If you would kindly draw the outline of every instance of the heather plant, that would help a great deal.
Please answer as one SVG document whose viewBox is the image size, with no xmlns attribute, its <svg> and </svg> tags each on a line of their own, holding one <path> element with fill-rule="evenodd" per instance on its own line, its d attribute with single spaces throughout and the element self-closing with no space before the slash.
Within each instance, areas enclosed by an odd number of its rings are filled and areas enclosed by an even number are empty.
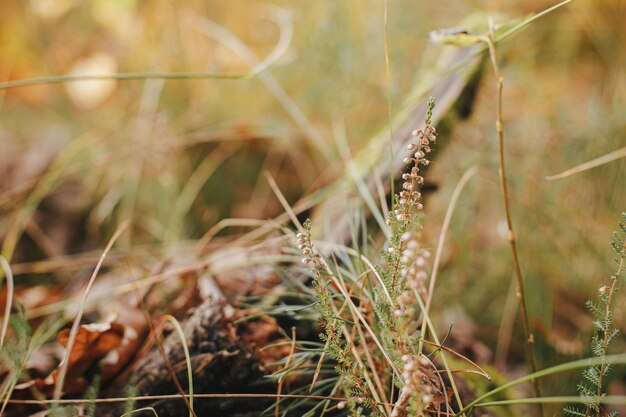
<svg viewBox="0 0 626 417">
<path fill-rule="evenodd" d="M 324 332 L 320 337 L 325 343 L 324 349 L 335 362 L 341 388 L 346 396 L 351 415 L 361 415 L 366 408 L 372 411 L 370 415 L 419 416 L 445 408 L 450 409 L 448 391 L 431 358 L 426 355 L 418 319 L 422 314 L 423 300 L 426 295 L 426 266 L 431 252 L 423 247 L 421 236 L 423 207 L 421 190 L 424 180 L 421 170 L 431 162 L 427 157 L 438 136 L 431 117 L 436 100 L 430 98 L 423 129 L 412 132 L 413 141 L 407 146 L 408 155 L 403 161 L 408 171 L 402 174 L 402 189 L 394 196 L 392 208 L 386 221 L 389 239 L 380 254 L 381 263 L 363 271 L 349 289 L 338 264 L 331 268 L 313 242 L 311 235 L 311 223 L 308 219 L 297 237 L 304 263 L 312 267 L 320 321 Z M 372 275 L 375 279 L 364 284 Z"/>
<path fill-rule="evenodd" d="M 578 390 L 584 402 L 584 407 L 567 406 L 564 410 L 567 415 L 574 416 L 605 416 L 614 417 L 618 415 L 615 411 L 607 412 L 601 404 L 606 395 L 605 391 L 606 379 L 614 364 L 607 358 L 611 344 L 620 333 L 613 323 L 613 312 L 619 281 L 625 269 L 626 253 L 626 213 L 622 213 L 623 220 L 619 224 L 620 230 L 615 232 L 611 246 L 617 255 L 616 259 L 617 271 L 611 275 L 609 285 L 602 285 L 598 291 L 599 303 L 589 299 L 586 304 L 594 318 L 593 322 L 595 333 L 591 340 L 591 353 L 601 361 L 585 369 L 582 373 L 583 379 L 578 385 Z"/>
</svg>

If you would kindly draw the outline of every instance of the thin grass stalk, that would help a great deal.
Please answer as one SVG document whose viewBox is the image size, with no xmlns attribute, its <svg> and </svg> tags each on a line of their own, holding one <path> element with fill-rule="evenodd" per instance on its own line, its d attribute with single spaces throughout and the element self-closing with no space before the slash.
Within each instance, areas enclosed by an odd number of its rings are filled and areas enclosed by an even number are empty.
<svg viewBox="0 0 626 417">
<path fill-rule="evenodd" d="M 178 320 L 174 317 L 168 314 L 162 317 L 162 321 L 167 321 L 171 322 L 174 326 L 181 340 L 187 368 L 188 383 L 189 389 L 189 399 L 188 403 L 189 415 L 191 417 L 197 417 L 193 407 L 194 394 L 193 391 L 193 376 L 190 355 L 185 334 Z M 186 399 L 186 395 L 182 397 Z"/>
<path fill-rule="evenodd" d="M 244 259 L 231 253 L 227 253 L 217 257 L 212 257 L 192 265 L 173 269 L 165 272 L 149 276 L 133 283 L 127 283 L 114 286 L 107 290 L 96 293 L 90 298 L 90 302 L 94 302 L 104 300 L 110 297 L 127 293 L 133 291 L 137 288 L 148 287 L 167 280 L 177 276 L 184 276 L 189 272 L 208 271 L 212 273 L 225 272 L 254 265 L 265 265 L 269 263 L 293 262 L 300 258 L 290 255 L 267 255 L 249 256 Z M 80 296 L 74 296 L 65 300 L 48 304 L 29 310 L 26 315 L 29 319 L 40 317 L 56 313 L 63 310 L 70 304 L 79 300 Z M 229 263 L 228 261 L 231 257 L 236 259 Z M 219 265 L 221 262 L 227 262 L 224 265 Z"/>
<path fill-rule="evenodd" d="M 194 79 L 243 80 L 252 78 L 261 73 L 267 69 L 283 56 L 288 49 L 291 39 L 292 30 L 289 26 L 287 31 L 283 30 L 280 31 L 280 37 L 275 47 L 267 57 L 261 61 L 257 59 L 253 66 L 249 71 L 228 73 L 220 72 L 149 72 L 123 73 L 101 74 L 67 75 L 61 75 L 41 77 L 18 80 L 6 82 L 0 82 L 0 91 L 8 89 L 45 84 L 55 84 L 82 81 L 115 80 L 187 80 Z M 285 22 L 277 22 L 282 30 Z"/>
<path fill-rule="evenodd" d="M 441 358 L 446 372 L 450 381 L 451 387 L 455 396 L 455 399 L 459 407 L 459 409 L 463 410 L 467 407 L 464 407 L 461 398 L 452 374 L 452 371 L 443 352 L 441 352 Z M 434 340 L 436 344 L 440 346 L 442 345 L 434 329 L 433 323 L 430 319 L 429 315 L 427 314 L 425 306 L 421 296 L 417 290 L 413 290 L 416 299 L 425 317 L 427 323 L 431 329 L 431 333 Z M 459 415 L 465 416 L 465 414 L 460 412 Z"/>
<path fill-rule="evenodd" d="M 577 369 L 598 365 L 602 363 L 603 358 L 595 357 L 591 357 L 570 362 L 543 369 L 539 371 L 529 374 L 501 385 L 477 398 L 462 409 L 455 416 L 459 416 L 463 413 L 467 413 L 472 409 L 481 405 L 484 400 L 492 396 L 524 383 L 556 374 L 571 371 Z M 623 354 L 608 355 L 605 357 L 606 361 L 615 364 L 626 364 L 626 354 L 622 353 Z M 579 399 L 581 397 L 574 397 Z"/>
<path fill-rule="evenodd" d="M 358 320 L 355 320 L 355 326 L 360 329 L 359 320 L 360 320 L 367 330 L 372 339 L 378 347 L 392 369 L 398 376 L 400 378 L 400 374 L 398 370 L 395 366 L 389 355 L 384 348 L 367 322 L 354 304 L 342 284 L 334 276 L 330 275 L 333 283 L 339 290 L 345 299 L 348 306 L 351 312 Z M 376 390 L 373 382 L 370 378 L 369 373 L 358 352 L 354 343 L 353 338 L 345 325 L 340 326 L 345 338 L 350 345 L 353 356 L 363 371 L 363 375 L 369 385 L 375 400 L 378 403 L 382 403 Z M 339 317 L 338 312 L 334 304 L 331 304 L 335 316 Z M 330 269 L 327 264 L 323 262 L 328 273 L 331 274 Z M 371 370 L 375 373 L 375 368 Z"/>
<path fill-rule="evenodd" d="M 2 90 L 40 85 L 59 84 L 64 83 L 86 81 L 121 80 L 127 81 L 132 80 L 178 80 L 201 79 L 244 79 L 251 78 L 256 74 L 251 72 L 229 74 L 225 73 L 193 72 L 173 72 L 169 73 L 151 72 L 140 72 L 136 73 L 119 73 L 105 74 L 83 75 L 61 75 L 32 78 L 0 83 L 0 91 Z"/>
<path fill-rule="evenodd" d="M 383 39 L 384 47 L 385 67 L 387 88 L 387 97 L 389 136 L 390 180 L 391 179 L 390 185 L 391 195 L 395 195 L 393 178 L 395 177 L 394 173 L 393 154 L 393 118 L 391 94 L 391 77 L 388 42 L 388 0 L 383 0 L 383 29 L 384 35 Z"/>
<path fill-rule="evenodd" d="M 363 332 L 362 328 L 358 324 L 358 318 L 355 312 L 356 308 L 352 303 L 348 303 L 349 309 L 355 323 L 356 323 L 356 327 L 359 337 L 363 342 L 363 348 L 366 359 L 367 362 L 372 371 L 373 378 L 379 392 L 381 400 L 384 404 L 388 403 L 384 388 L 376 369 L 373 359 L 365 342 L 367 340 Z M 345 290 L 345 283 L 340 274 L 339 277 L 340 282 L 344 287 L 342 294 Z M 389 416 L 391 413 L 391 408 L 386 405 L 385 410 Z"/>
<path fill-rule="evenodd" d="M 424 344 L 425 343 L 438 349 L 444 350 L 454 356 L 467 363 L 471 366 L 475 367 L 478 370 L 468 370 L 462 369 L 455 371 L 454 370 L 451 372 L 466 372 L 475 373 L 482 376 L 489 381 L 492 380 L 491 376 L 483 369 L 477 364 L 470 359 L 448 347 L 430 341 L 424 340 Z"/>
<path fill-rule="evenodd" d="M 328 161 L 332 161 L 334 157 L 322 136 L 293 99 L 287 93 L 269 71 L 264 71 L 267 67 L 256 73 L 259 79 L 281 105 L 287 113 L 303 132 L 320 153 Z M 210 20 L 196 14 L 188 13 L 187 18 L 188 22 L 199 32 L 221 43 L 226 46 L 251 65 L 258 63 L 258 58 L 250 48 L 235 35 L 225 28 Z M 280 30 L 280 38 L 276 47 L 277 53 L 275 59 L 279 58 L 289 48 L 294 32 L 292 19 L 287 11 L 275 6 L 268 6 L 274 9 L 275 21 Z"/>
<path fill-rule="evenodd" d="M 330 342 L 329 338 L 325 343 L 324 347 L 320 355 L 320 358 L 316 367 L 311 384 L 309 391 L 309 393 L 313 393 L 312 392 L 320 374 L 326 352 L 328 349 Z M 349 296 L 352 296 L 353 291 L 357 284 L 359 279 L 365 276 L 365 272 L 354 282 L 349 291 Z M 338 315 L 340 316 L 347 305 L 347 300 L 344 300 L 343 304 L 338 311 Z"/>
<path fill-rule="evenodd" d="M 227 147 L 225 146 L 219 146 L 208 155 L 204 159 L 189 177 L 179 194 L 173 205 L 169 219 L 167 229 L 167 237 L 165 241 L 169 242 L 178 240 L 182 237 L 181 232 L 185 219 L 205 184 L 222 164 L 231 156 L 239 150 L 239 145 Z"/>
<path fill-rule="evenodd" d="M 65 379 L 69 366 L 69 361 L 73 346 L 77 336 L 80 324 L 86 305 L 87 299 L 97 276 L 108 253 L 116 241 L 128 226 L 129 222 L 123 222 L 117 229 L 109 241 L 98 262 L 92 274 L 85 290 L 76 316 L 69 334 L 64 356 L 59 369 L 58 377 L 53 392 L 53 397 L 56 401 L 61 398 Z"/>
<path fill-rule="evenodd" d="M 385 358 L 388 364 L 396 374 L 401 381 L 402 377 L 401 374 L 393 362 L 389 354 L 385 349 L 373 330 L 371 328 L 367 321 L 349 297 L 345 290 L 338 280 L 334 276 L 331 277 L 333 282 L 339 289 L 342 294 L 348 301 L 348 305 L 361 322 L 369 334 L 372 339 L 379 349 Z"/>
<path fill-rule="evenodd" d="M 161 335 L 162 329 L 162 321 L 157 331 L 154 326 L 146 305 L 137 288 L 136 294 L 137 303 L 140 307 L 140 310 L 149 328 L 149 335 L 153 338 L 157 348 L 164 362 L 170 376 L 188 410 L 192 411 L 193 409 L 180 382 L 177 377 L 172 365 L 164 349 L 162 341 L 159 336 Z M 150 346 L 150 341 L 143 346 L 145 350 L 139 354 L 138 357 L 143 357 L 141 353 L 145 354 Z"/>
<path fill-rule="evenodd" d="M 570 3 L 575 0 L 565 0 L 536 14 L 524 20 L 507 31 L 497 37 L 496 42 L 500 42 L 505 40 L 517 32 L 518 32 L 531 24 L 537 20 L 554 11 Z"/>
<path fill-rule="evenodd" d="M 102 398 L 86 399 L 63 399 L 55 400 L 51 399 L 35 400 L 26 400 L 12 399 L 8 401 L 11 404 L 37 405 L 52 404 L 56 403 L 65 405 L 74 404 L 97 403 L 119 403 L 129 401 L 149 401 L 175 399 L 181 399 L 181 394 L 165 394 L 163 395 L 133 396 L 125 397 Z M 266 399 L 266 398 L 305 399 L 325 400 L 341 402 L 346 400 L 346 397 L 315 395 L 283 394 L 279 395 L 270 393 L 266 394 L 258 393 L 196 393 L 192 396 L 196 398 L 211 399 L 233 399 L 256 398 Z M 190 394 L 185 394 L 184 397 L 189 398 Z"/>
<path fill-rule="evenodd" d="M 320 248 L 336 251 L 343 251 L 349 255 L 355 257 L 364 263 L 375 277 L 387 299 L 391 306 L 395 304 L 382 278 L 371 261 L 364 255 L 357 251 L 352 248 L 348 247 L 344 245 L 338 244 L 331 242 L 315 241 L 316 246 Z"/>
<path fill-rule="evenodd" d="M 551 181 L 563 179 L 576 174 L 583 172 L 626 157 L 626 146 L 603 155 L 599 157 L 576 166 L 560 173 L 545 177 L 546 180 Z"/>
<path fill-rule="evenodd" d="M 351 348 L 351 352 L 355 360 L 363 371 L 363 376 L 370 388 L 373 397 L 376 403 L 380 405 L 381 401 L 379 398 L 366 366 L 361 359 L 359 353 L 354 345 L 353 339 L 350 333 L 345 325 L 341 325 L 341 329 L 346 340 L 350 344 Z M 335 311 L 336 313 L 336 308 L 333 307 Z M 356 325 L 358 326 L 358 322 Z"/>
<path fill-rule="evenodd" d="M 496 367 L 502 370 L 506 368 L 506 362 L 513 334 L 515 320 L 517 316 L 518 307 L 518 303 L 516 299 L 516 281 L 512 276 L 510 282 L 502 312 L 496 342 L 496 347 L 494 357 L 494 362 Z"/>
<path fill-rule="evenodd" d="M 578 396 L 555 396 L 551 397 L 531 398 L 522 398 L 510 400 L 505 400 L 485 402 L 480 404 L 480 407 L 487 407 L 511 405 L 532 404 L 560 404 L 571 403 L 586 404 L 585 399 Z M 599 402 L 606 405 L 626 405 L 626 396 L 614 395 L 616 396 L 604 396 Z"/>
<path fill-rule="evenodd" d="M 527 306 L 524 287 L 524 280 L 518 254 L 516 239 L 511 218 L 508 187 L 505 166 L 504 143 L 503 110 L 503 80 L 497 60 L 494 35 L 493 22 L 490 20 L 490 30 L 488 35 L 483 39 L 487 42 L 490 58 L 497 84 L 497 114 L 496 127 L 498 138 L 499 175 L 504 208 L 508 232 L 508 239 L 514 263 L 515 276 L 517 284 L 517 296 L 519 301 L 522 318 L 524 332 L 526 340 L 525 345 L 529 364 L 532 373 L 536 372 L 538 368 L 534 351 L 534 336 L 530 328 Z M 541 388 L 537 380 L 532 380 L 534 393 L 537 397 L 541 397 Z M 544 416 L 543 407 L 540 407 L 541 416 Z"/>
<path fill-rule="evenodd" d="M 286 371 L 289 367 L 293 358 L 293 355 L 295 351 L 296 343 L 296 328 L 292 326 L 292 339 L 289 353 L 283 371 Z M 280 395 L 282 393 L 283 379 L 288 373 L 285 373 L 279 377 L 277 389 L 277 395 Z M 280 411 L 280 398 L 277 397 L 276 401 L 275 410 L 275 417 L 279 417 Z"/>
<path fill-rule="evenodd" d="M 454 190 L 444 218 L 439 237 L 429 284 L 425 306 L 424 317 L 421 326 L 422 332 L 418 347 L 418 352 L 422 351 L 426 336 L 428 332 L 428 323 L 426 319 L 429 312 L 432 301 L 440 263 L 445 239 L 455 207 L 461 192 L 467 183 L 478 171 L 477 167 L 473 167 L 466 171 L 457 184 Z"/>
<path fill-rule="evenodd" d="M 146 411 L 150 411 L 157 417 L 159 417 L 158 413 L 156 411 L 153 407 L 143 407 L 145 408 L 140 408 L 123 414 L 119 417 L 125 417 L 130 416 L 135 413 Z"/>
</svg>

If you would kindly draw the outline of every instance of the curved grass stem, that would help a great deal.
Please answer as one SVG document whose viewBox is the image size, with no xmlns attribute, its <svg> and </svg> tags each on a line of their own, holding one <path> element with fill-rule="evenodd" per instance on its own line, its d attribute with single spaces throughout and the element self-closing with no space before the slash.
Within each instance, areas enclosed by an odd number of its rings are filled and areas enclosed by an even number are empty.
<svg viewBox="0 0 626 417">
<path fill-rule="evenodd" d="M 486 399 L 526 382 L 561 373 L 601 364 L 603 358 L 593 357 L 561 364 L 532 373 L 501 385 L 477 398 L 462 409 L 454 416 L 460 416 L 465 413 L 468 413 L 475 408 L 482 406 Z M 626 354 L 607 355 L 605 360 L 613 364 L 626 364 Z M 541 398 L 532 402 L 541 400 Z"/>
</svg>

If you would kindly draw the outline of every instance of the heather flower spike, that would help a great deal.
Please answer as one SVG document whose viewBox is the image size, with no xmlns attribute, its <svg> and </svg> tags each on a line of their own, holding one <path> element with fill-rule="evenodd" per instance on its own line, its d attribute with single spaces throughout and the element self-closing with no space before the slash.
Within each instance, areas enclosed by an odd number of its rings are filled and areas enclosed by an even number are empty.
<svg viewBox="0 0 626 417">
<path fill-rule="evenodd" d="M 412 165 L 411 169 L 409 173 L 405 173 L 402 177 L 404 181 L 402 186 L 403 192 L 400 193 L 400 200 L 397 208 L 394 210 L 397 220 L 404 222 L 406 227 L 411 223 L 416 211 L 422 210 L 420 189 L 424 181 L 420 173 L 420 166 L 427 166 L 430 162 L 426 157 L 431 150 L 429 145 L 436 141 L 437 133 L 435 127 L 431 125 L 432 121 L 432 114 L 435 102 L 434 98 L 430 98 L 428 105 L 424 130 L 416 130 L 412 132 L 413 140 L 407 146 L 407 151 L 412 153 L 412 155 L 404 159 L 405 165 Z"/>
</svg>

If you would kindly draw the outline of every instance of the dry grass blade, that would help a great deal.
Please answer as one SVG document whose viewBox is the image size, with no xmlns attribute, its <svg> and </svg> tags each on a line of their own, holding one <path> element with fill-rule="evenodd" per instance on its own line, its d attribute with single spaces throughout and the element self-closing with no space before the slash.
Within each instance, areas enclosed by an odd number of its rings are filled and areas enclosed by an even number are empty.
<svg viewBox="0 0 626 417">
<path fill-rule="evenodd" d="M 293 358 L 293 355 L 295 351 L 296 343 L 296 328 L 292 326 L 292 339 L 289 353 L 283 370 L 287 370 L 289 367 Z M 286 373 L 281 375 L 278 381 L 277 394 L 277 399 L 275 407 L 275 417 L 278 417 L 280 412 L 280 400 L 279 396 L 280 396 L 282 392 L 283 382 L 283 378 L 288 374 Z"/>
<path fill-rule="evenodd" d="M 175 371 L 163 346 L 163 342 L 161 338 L 163 323 L 166 319 L 163 317 L 158 326 L 158 329 L 155 328 L 147 308 L 138 290 L 136 292 L 137 303 L 140 307 L 140 309 L 149 328 L 150 336 L 153 340 L 159 351 L 171 378 L 186 406 L 191 413 L 195 414 L 191 403 L 178 379 Z M 149 349 L 152 343 L 149 339 L 138 357 L 142 357 Z M 182 343 L 186 346 L 183 333 L 181 337 Z M 187 370 L 192 368 L 187 360 Z M 190 377 L 189 379 L 190 383 L 192 380 Z M 169 314 L 167 317 L 171 317 Z M 146 407 L 150 409 L 152 407 Z"/>
<path fill-rule="evenodd" d="M 96 293 L 90 298 L 90 302 L 98 301 L 106 299 L 110 297 L 130 292 L 140 288 L 151 286 L 157 283 L 162 282 L 177 276 L 184 276 L 189 273 L 202 271 L 206 270 L 213 274 L 221 273 L 231 271 L 237 268 L 242 268 L 254 265 L 265 265 L 269 263 L 292 262 L 296 261 L 298 258 L 292 255 L 250 255 L 249 250 L 243 250 L 239 253 L 235 253 L 231 251 L 217 252 L 212 256 L 207 259 L 189 266 L 185 266 L 168 270 L 167 272 L 151 275 L 136 282 L 121 284 L 100 292 Z M 80 297 L 73 297 L 66 300 L 45 305 L 31 309 L 27 313 L 27 318 L 34 318 L 52 314 L 60 311 L 66 308 L 72 302 L 77 301 Z"/>
<path fill-rule="evenodd" d="M 261 61 L 255 58 L 252 69 L 248 71 L 227 73 L 213 72 L 148 72 L 126 73 L 97 74 L 81 75 L 64 75 L 42 77 L 18 80 L 6 82 L 0 82 L 0 91 L 14 88 L 46 84 L 56 84 L 80 81 L 109 80 L 179 80 L 202 79 L 247 79 L 258 75 L 264 71 L 272 65 L 286 52 L 289 42 L 281 38 L 275 48 L 266 58 Z"/>
<path fill-rule="evenodd" d="M 330 343 L 330 339 L 327 339 L 314 373 L 309 391 L 310 394 L 315 386 L 320 374 L 324 359 Z M 367 275 L 367 272 L 360 275 L 354 282 L 350 288 L 348 293 L 351 297 L 354 292 L 355 287 L 356 288 L 359 281 Z M 345 300 L 337 313 L 338 318 L 342 314 L 344 310 L 347 306 L 347 300 Z"/>
<path fill-rule="evenodd" d="M 492 380 L 491 376 L 483 369 L 477 364 L 465 356 L 445 346 L 440 345 L 426 340 L 424 340 L 424 344 L 425 343 L 434 347 L 438 349 L 442 349 L 450 353 L 460 359 L 466 362 L 477 369 L 477 371 L 463 370 L 451 371 L 454 372 L 474 372 L 482 376 L 490 381 Z"/>
<path fill-rule="evenodd" d="M 269 172 L 265 171 L 264 174 L 272 190 L 276 196 L 291 220 L 300 232 L 304 232 L 304 228 L 299 221 L 295 213 L 280 190 L 276 182 Z"/>
<path fill-rule="evenodd" d="M 455 188 L 446 212 L 439 236 L 438 242 L 431 275 L 429 285 L 425 307 L 425 312 L 422 324 L 422 335 L 420 339 L 420 343 L 424 341 L 428 330 L 428 326 L 426 318 L 430 308 L 435 288 L 436 281 L 446 236 L 453 213 L 460 194 L 469 180 L 479 171 L 475 166 L 466 171 L 463 175 Z M 417 350 L 421 351 L 421 347 Z"/>
<path fill-rule="evenodd" d="M 332 270 L 326 265 L 327 272 L 331 278 L 334 285 L 338 288 L 342 295 L 346 300 L 350 309 L 366 329 L 372 340 L 380 350 L 387 362 L 394 372 L 401 382 L 402 380 L 402 375 L 392 360 L 390 355 L 384 347 L 375 333 L 356 305 L 355 305 L 346 289 L 338 279 L 332 274 Z M 374 267 L 371 271 L 375 271 Z"/>
<path fill-rule="evenodd" d="M 376 366 L 368 348 L 364 343 L 363 348 L 364 355 L 369 367 L 372 371 L 373 380 L 379 392 L 378 395 L 384 404 L 388 403 L 382 381 L 381 381 L 377 371 L 376 370 Z M 351 301 L 351 294 L 348 291 L 346 300 L 350 299 L 348 303 L 349 310 L 352 316 L 354 323 L 357 323 L 355 327 L 362 343 L 367 340 L 362 329 L 358 324 L 358 320 L 355 307 Z M 338 279 L 342 287 L 342 293 L 346 292 L 346 286 L 345 281 L 339 272 Z M 385 410 L 388 415 L 391 415 L 391 408 L 385 405 Z M 338 265 L 333 256 L 336 269 L 339 271 Z"/>
<path fill-rule="evenodd" d="M 624 147 L 608 153 L 604 155 L 557 174 L 545 177 L 546 180 L 551 181 L 563 179 L 571 176 L 606 164 L 626 157 L 626 147 Z"/>
<path fill-rule="evenodd" d="M 372 261 L 362 254 L 352 248 L 348 247 L 344 245 L 338 244 L 331 242 L 315 241 L 316 245 L 320 248 L 335 251 L 342 251 L 353 257 L 357 258 L 366 264 L 370 271 L 374 276 L 380 285 L 382 290 L 386 297 L 388 302 L 392 305 L 394 305 L 393 300 L 381 276 L 378 272 Z"/>
<path fill-rule="evenodd" d="M 442 362 L 449 379 L 451 387 L 455 396 L 455 399 L 460 409 L 462 410 L 464 409 L 461 398 L 454 379 L 452 375 L 452 371 L 445 356 L 442 351 L 441 356 Z M 433 324 L 429 316 L 426 312 L 425 306 L 420 294 L 417 290 L 413 290 L 415 298 L 418 303 L 420 308 L 424 314 L 426 321 L 431 329 L 431 334 L 434 340 L 436 345 L 443 346 L 439 339 L 435 331 L 433 330 L 434 328 Z M 464 416 L 467 414 L 461 413 L 457 414 Z"/>
<path fill-rule="evenodd" d="M 133 415 L 134 413 L 138 413 L 144 411 L 150 411 L 157 417 L 159 417 L 156 411 L 153 407 L 143 407 L 145 408 L 140 408 L 123 414 L 119 417 L 124 417 Z"/>
<path fill-rule="evenodd" d="M 75 404 L 98 403 L 121 403 L 129 401 L 150 401 L 170 399 L 178 399 L 182 396 L 178 394 L 167 394 L 165 395 L 138 396 L 86 399 L 70 399 L 48 400 L 20 400 L 14 399 L 7 401 L 11 404 L 30 404 L 34 405 L 51 404 Z M 196 393 L 192 396 L 196 398 L 219 399 L 261 398 L 310 399 L 337 401 L 345 401 L 344 397 L 313 395 L 283 394 L 279 395 L 275 394 L 243 393 L 232 394 L 208 393 L 204 394 L 200 393 Z M 191 396 L 186 393 L 185 397 L 189 398 Z"/>
<path fill-rule="evenodd" d="M 53 391 L 53 397 L 56 401 L 61 398 L 66 375 L 67 375 L 69 364 L 69 360 L 72 350 L 79 328 L 81 319 L 85 309 L 87 299 L 89 294 L 106 256 L 115 242 L 129 225 L 129 222 L 123 222 L 117 229 L 109 241 L 98 262 L 92 274 L 82 297 L 77 314 L 74 320 L 68 339 L 64 357 L 61 363 L 59 370 L 58 378 Z"/>
<path fill-rule="evenodd" d="M 323 138 L 314 126 L 273 76 L 268 71 L 258 72 L 258 77 L 265 86 L 274 96 L 289 115 L 320 153 L 328 160 L 332 160 L 333 156 Z M 189 23 L 199 32 L 220 42 L 232 50 L 250 64 L 254 66 L 258 61 L 256 55 L 236 36 L 225 28 L 210 20 L 195 14 L 189 13 L 187 17 Z M 287 11 L 278 7 L 271 7 L 273 20 L 277 23 L 280 29 L 280 38 L 276 50 L 281 51 L 281 55 L 287 50 L 293 36 L 293 22 Z"/>
<path fill-rule="evenodd" d="M 2 348 L 6 334 L 7 333 L 14 293 L 14 281 L 13 276 L 10 265 L 4 256 L 0 256 L 0 265 L 1 265 L 5 275 L 7 283 L 7 290 L 6 303 L 5 310 L 0 333 L 0 348 Z"/>
<path fill-rule="evenodd" d="M 223 219 L 209 229 L 197 242 L 194 249 L 194 253 L 198 255 L 202 253 L 202 252 L 213 238 L 222 230 L 229 227 L 261 227 L 268 221 L 259 219 L 245 218 L 230 218 L 228 219 Z"/>
<path fill-rule="evenodd" d="M 388 116 L 389 138 L 389 147 L 390 169 L 390 178 L 393 178 L 394 174 L 393 169 L 393 139 L 394 135 L 393 128 L 392 93 L 391 72 L 389 54 L 388 29 L 388 8 L 389 10 L 388 0 L 384 0 L 383 5 L 383 40 L 385 63 L 385 69 L 387 89 L 387 108 Z M 391 195 L 395 194 L 393 181 L 391 183 Z"/>
<path fill-rule="evenodd" d="M 223 146 L 219 146 L 206 157 L 190 176 L 179 195 L 172 209 L 167 229 L 168 233 L 166 241 L 175 241 L 181 238 L 180 233 L 180 229 L 193 204 L 205 184 L 218 168 L 223 163 L 239 149 L 239 145 L 227 147 Z"/>
<path fill-rule="evenodd" d="M 174 326 L 181 340 L 181 343 L 183 350 L 187 367 L 188 382 L 189 390 L 189 395 L 188 402 L 186 396 L 181 394 L 189 410 L 189 417 L 197 417 L 193 407 L 193 401 L 194 397 L 193 388 L 193 375 L 190 355 L 185 334 L 180 324 L 176 318 L 168 314 L 164 316 L 161 321 L 163 322 L 167 321 L 171 322 Z"/>
</svg>

